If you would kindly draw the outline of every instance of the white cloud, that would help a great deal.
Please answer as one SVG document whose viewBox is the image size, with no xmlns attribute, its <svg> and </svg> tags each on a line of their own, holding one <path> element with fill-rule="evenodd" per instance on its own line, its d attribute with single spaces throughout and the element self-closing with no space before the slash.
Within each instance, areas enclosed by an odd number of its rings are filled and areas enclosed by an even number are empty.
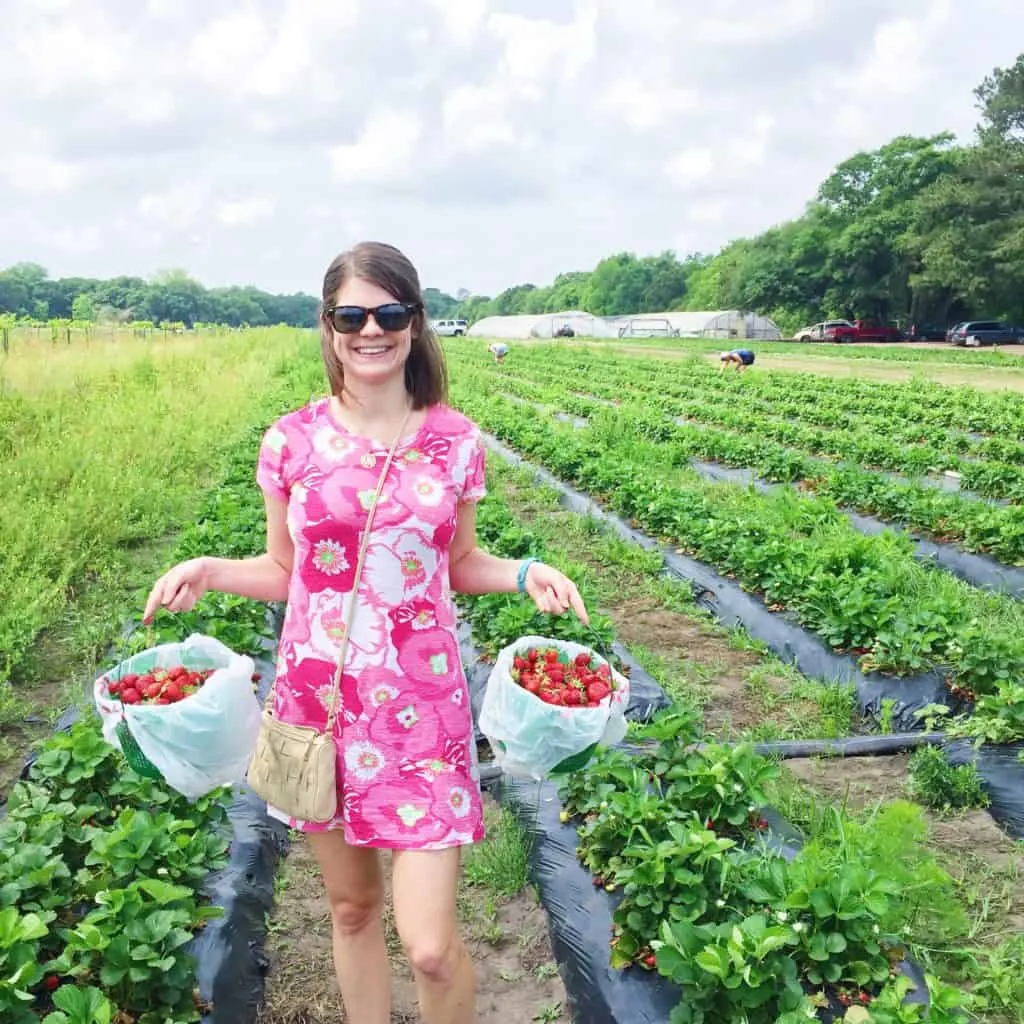
<svg viewBox="0 0 1024 1024">
<path fill-rule="evenodd" d="M 58 274 L 105 275 L 181 265 L 209 285 L 251 281 L 269 289 L 316 291 L 325 265 L 339 250 L 363 237 L 385 238 L 409 249 L 429 285 L 491 292 L 518 282 L 546 283 L 559 271 L 588 268 L 612 251 L 708 250 L 798 214 L 836 163 L 903 133 L 928 134 L 948 128 L 967 138 L 977 119 L 972 90 L 993 67 L 1013 64 L 1024 40 L 1024 9 L 1019 0 L 985 0 L 982 15 L 952 0 L 685 0 L 379 0 L 244 0 L 211 4 L 202 0 L 4 0 L 4 55 L 0 63 L 0 220 L 0 266 L 31 258 Z"/>
<path fill-rule="evenodd" d="M 161 230 L 185 234 L 202 220 L 208 211 L 209 189 L 205 186 L 192 183 L 183 183 L 172 186 L 164 192 L 144 194 L 137 203 L 136 212 L 140 221 Z"/>
<path fill-rule="evenodd" d="M 456 86 L 442 101 L 442 118 L 445 130 L 445 145 L 469 152 L 478 152 L 496 144 L 513 144 L 516 138 L 516 130 L 509 117 L 509 98 L 499 87 L 465 84 Z"/>
<path fill-rule="evenodd" d="M 406 181 L 415 178 L 417 171 L 414 161 L 423 133 L 423 124 L 416 115 L 393 109 L 383 109 L 369 116 L 356 142 L 332 147 L 329 154 L 334 177 L 344 183 L 382 184 Z"/>
<path fill-rule="evenodd" d="M 713 150 L 707 147 L 696 147 L 682 150 L 670 159 L 665 167 L 665 175 L 677 186 L 684 187 L 707 180 L 714 175 L 719 163 Z"/>
<path fill-rule="evenodd" d="M 42 153 L 20 152 L 16 149 L 0 158 L 0 176 L 4 176 L 16 190 L 27 195 L 41 196 L 56 192 L 66 191 L 77 181 L 81 174 L 80 168 Z"/>
<path fill-rule="evenodd" d="M 441 38 L 444 45 L 451 44 L 462 47 L 470 46 L 477 40 L 485 22 L 489 7 L 488 0 L 429 0 L 429 4 L 441 20 L 442 34 Z"/>
<path fill-rule="evenodd" d="M 691 113 L 699 108 L 700 94 L 696 89 L 674 86 L 669 80 L 651 81 L 643 79 L 643 68 L 638 68 L 619 75 L 612 81 L 598 98 L 598 104 L 605 111 L 636 130 L 643 131 L 660 127 L 679 115 Z"/>
<path fill-rule="evenodd" d="M 254 197 L 249 199 L 230 201 L 224 201 L 218 204 L 216 212 L 216 218 L 219 223 L 229 226 L 250 225 L 269 218 L 274 212 L 274 203 L 266 197 Z"/>
</svg>

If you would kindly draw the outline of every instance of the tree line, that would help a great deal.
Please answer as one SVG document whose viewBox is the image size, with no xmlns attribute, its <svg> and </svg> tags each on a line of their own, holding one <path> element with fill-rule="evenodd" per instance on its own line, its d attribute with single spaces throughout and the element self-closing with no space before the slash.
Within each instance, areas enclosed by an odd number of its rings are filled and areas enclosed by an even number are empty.
<svg viewBox="0 0 1024 1024">
<path fill-rule="evenodd" d="M 942 325 L 966 318 L 994 317 L 1024 323 L 1024 58 L 1022 54 L 1011 68 L 996 68 L 974 91 L 980 116 L 973 140 L 957 146 L 951 132 L 929 137 L 899 136 L 875 151 L 858 153 L 841 163 L 821 185 L 801 216 L 752 238 L 733 241 L 715 255 L 691 254 L 682 259 L 670 252 L 647 258 L 624 252 L 603 259 L 592 271 L 561 274 L 548 287 L 520 284 L 493 297 L 469 296 L 452 313 L 472 321 L 488 315 L 532 314 L 577 308 L 596 315 L 682 310 L 740 309 L 769 315 L 786 331 L 824 318 L 876 316 L 884 320 Z"/>
<path fill-rule="evenodd" d="M 0 312 L 35 321 L 70 319 L 80 322 L 112 323 L 149 320 L 154 323 L 181 323 L 189 327 L 196 323 L 216 323 L 234 326 L 288 324 L 296 326 L 316 326 L 318 314 L 318 299 L 307 294 L 274 295 L 246 285 L 208 289 L 182 271 L 170 271 L 148 281 L 138 277 L 123 276 L 105 280 L 76 277 L 51 279 L 45 268 L 33 263 L 21 263 L 0 271 Z"/>
</svg>

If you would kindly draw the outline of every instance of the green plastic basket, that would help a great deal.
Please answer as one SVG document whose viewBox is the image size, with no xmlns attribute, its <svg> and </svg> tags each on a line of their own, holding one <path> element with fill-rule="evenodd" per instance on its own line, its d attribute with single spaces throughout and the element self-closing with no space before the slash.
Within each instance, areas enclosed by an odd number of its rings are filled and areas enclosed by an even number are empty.
<svg viewBox="0 0 1024 1024">
<path fill-rule="evenodd" d="M 141 776 L 154 780 L 161 780 L 163 776 L 159 769 L 145 756 L 131 732 L 126 720 L 122 718 L 118 723 L 115 732 L 122 752 L 130 768 Z"/>
</svg>

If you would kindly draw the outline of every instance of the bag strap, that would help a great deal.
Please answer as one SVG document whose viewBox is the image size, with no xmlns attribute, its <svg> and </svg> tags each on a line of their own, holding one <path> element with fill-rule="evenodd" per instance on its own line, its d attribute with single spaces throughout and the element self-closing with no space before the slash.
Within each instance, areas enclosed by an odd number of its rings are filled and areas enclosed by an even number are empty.
<svg viewBox="0 0 1024 1024">
<path fill-rule="evenodd" d="M 392 443 L 381 472 L 375 492 L 368 510 L 368 515 L 362 538 L 354 575 L 346 620 L 335 672 L 325 733 L 331 736 L 336 721 L 344 663 L 357 604 L 358 590 L 376 508 L 397 449 L 412 411 L 410 408 L 406 414 Z"/>
<path fill-rule="evenodd" d="M 379 477 L 376 489 L 368 509 L 367 521 L 363 531 L 352 586 L 348 609 L 348 614 L 344 622 L 344 630 L 336 665 L 325 732 L 331 735 L 336 720 L 344 663 L 357 601 L 358 589 L 369 541 L 374 514 L 388 474 L 412 411 L 410 408 L 406 413 L 392 443 Z M 272 711 L 276 697 L 277 676 L 275 672 L 275 677 L 266 699 L 265 703 Z"/>
</svg>

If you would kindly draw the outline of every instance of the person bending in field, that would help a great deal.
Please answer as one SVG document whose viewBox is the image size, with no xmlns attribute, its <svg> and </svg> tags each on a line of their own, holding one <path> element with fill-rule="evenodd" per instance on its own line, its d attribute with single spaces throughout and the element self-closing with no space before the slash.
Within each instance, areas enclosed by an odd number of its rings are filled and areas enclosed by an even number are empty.
<svg viewBox="0 0 1024 1024">
<path fill-rule="evenodd" d="M 335 731 L 338 783 L 335 816 L 325 824 L 301 821 L 274 807 L 267 812 L 306 834 L 321 871 L 331 917 L 335 969 L 347 1020 L 361 1024 L 387 1024 L 391 1020 L 389 967 L 383 922 L 384 887 L 379 850 L 390 850 L 395 925 L 415 977 L 423 1024 L 471 1024 L 475 1019 L 475 970 L 460 935 L 457 901 L 461 847 L 482 841 L 484 829 L 469 692 L 459 652 L 453 594 L 526 593 L 541 613 L 589 615 L 573 581 L 543 562 L 500 559 L 478 546 L 475 508 L 485 493 L 485 450 L 480 427 L 448 405 L 444 353 L 425 316 L 420 280 L 412 263 L 395 247 L 370 241 L 340 255 L 329 266 L 322 284 L 321 349 L 331 393 L 279 418 L 263 436 L 256 475 L 266 506 L 267 551 L 251 558 L 197 557 L 173 567 L 154 584 L 142 618 L 148 623 L 160 606 L 174 612 L 190 611 L 208 590 L 264 601 L 287 601 L 277 658 L 274 715 L 285 724 L 323 728 L 333 696 L 332 683 L 367 512 L 365 498 L 373 491 L 393 438 L 401 436 L 373 522 L 351 632 Z"/>
<path fill-rule="evenodd" d="M 720 368 L 721 372 L 730 367 L 734 368 L 736 371 L 741 372 L 747 367 L 753 365 L 755 358 L 755 354 L 750 349 L 735 349 L 728 352 L 722 352 L 720 357 L 721 363 Z"/>
<path fill-rule="evenodd" d="M 509 350 L 507 345 L 503 343 L 493 343 L 488 347 L 488 351 L 494 356 L 495 363 L 502 363 Z"/>
</svg>

